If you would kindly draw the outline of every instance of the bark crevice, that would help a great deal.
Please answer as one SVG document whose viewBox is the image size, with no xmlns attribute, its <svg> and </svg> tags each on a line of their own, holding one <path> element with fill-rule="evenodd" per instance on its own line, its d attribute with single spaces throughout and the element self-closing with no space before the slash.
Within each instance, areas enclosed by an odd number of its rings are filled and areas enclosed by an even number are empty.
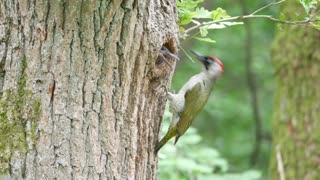
<svg viewBox="0 0 320 180">
<path fill-rule="evenodd" d="M 26 141 L 30 137 L 36 141 L 28 141 L 31 150 L 26 152 L 12 150 L 16 155 L 8 160 L 8 166 L 4 170 L 12 169 L 10 174 L 12 178 L 23 179 L 41 179 L 45 178 L 68 179 L 131 179 L 156 179 L 157 158 L 153 153 L 153 149 L 158 137 L 159 126 L 166 101 L 164 88 L 158 88 L 168 85 L 172 76 L 172 70 L 156 66 L 158 51 L 161 47 L 164 39 L 171 39 L 174 45 L 177 40 L 176 14 L 174 10 L 175 2 L 169 1 L 163 4 L 168 7 L 167 14 L 163 14 L 163 9 L 155 0 L 141 1 L 134 0 L 112 1 L 50 1 L 46 0 L 14 1 L 10 4 L 7 0 L 0 0 L 5 3 L 4 15 L 6 19 L 12 19 L 12 26 L 4 25 L 0 17 L 0 28 L 7 27 L 9 33 L 6 45 L 1 41 L 0 48 L 7 48 L 5 54 L 0 57 L 4 67 L 0 69 L 3 75 L 2 83 L 6 90 L 16 86 L 21 66 L 21 57 L 25 54 L 27 61 L 25 88 L 37 96 L 35 104 L 31 109 L 39 109 L 32 117 L 27 117 L 27 124 L 15 129 L 26 133 L 22 139 Z M 0 102 L 8 100 L 2 96 Z M 32 119 L 38 119 L 37 123 L 32 123 Z"/>
</svg>

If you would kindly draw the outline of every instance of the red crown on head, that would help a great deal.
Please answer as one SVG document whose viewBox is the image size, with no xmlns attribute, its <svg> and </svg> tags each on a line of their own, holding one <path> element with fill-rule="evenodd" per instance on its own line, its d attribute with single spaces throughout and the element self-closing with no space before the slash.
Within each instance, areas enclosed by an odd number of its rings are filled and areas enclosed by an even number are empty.
<svg viewBox="0 0 320 180">
<path fill-rule="evenodd" d="M 217 62 L 220 66 L 222 70 L 223 72 L 224 70 L 224 66 L 220 59 L 216 58 L 218 57 L 212 56 L 207 56 Z"/>
</svg>

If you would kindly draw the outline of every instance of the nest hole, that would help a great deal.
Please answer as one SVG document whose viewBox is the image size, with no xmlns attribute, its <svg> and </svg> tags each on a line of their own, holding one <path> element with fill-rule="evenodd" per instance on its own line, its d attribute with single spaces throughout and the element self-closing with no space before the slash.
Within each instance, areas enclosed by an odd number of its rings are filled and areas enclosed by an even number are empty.
<svg viewBox="0 0 320 180">
<path fill-rule="evenodd" d="M 156 63 L 157 66 L 161 65 L 166 64 L 171 67 L 172 67 L 172 65 L 175 60 L 179 60 L 178 56 L 176 55 L 177 51 L 173 38 L 171 38 L 164 42 L 164 43 L 159 51 L 159 54 Z"/>
</svg>

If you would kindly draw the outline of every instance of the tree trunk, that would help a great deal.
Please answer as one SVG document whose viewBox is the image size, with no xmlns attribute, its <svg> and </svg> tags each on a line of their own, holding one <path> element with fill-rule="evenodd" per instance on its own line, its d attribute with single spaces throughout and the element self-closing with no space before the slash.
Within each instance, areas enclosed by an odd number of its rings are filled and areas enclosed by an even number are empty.
<svg viewBox="0 0 320 180">
<path fill-rule="evenodd" d="M 172 52 L 176 53 L 177 33 L 177 13 L 175 1 L 165 0 L 119 0 L 115 1 L 105 0 L 60 1 L 40 0 L 0 0 L 0 151 L 0 171 L 18 179 L 156 179 L 157 158 L 153 151 L 158 138 L 159 128 L 166 101 L 166 89 L 172 77 L 172 69 L 158 58 L 159 49 L 165 44 Z M 169 59 L 170 63 L 175 64 L 173 59 Z"/>
<path fill-rule="evenodd" d="M 271 179 L 298 179 L 311 180 L 320 178 L 320 125 L 319 121 L 320 117 L 320 53 L 319 49 L 320 45 L 320 31 L 308 26 L 294 26 L 282 25 L 278 31 L 274 42 L 273 57 L 273 62 L 275 69 L 277 88 L 275 94 L 273 128 L 273 150 L 270 171 Z M 303 12 L 302 7 L 295 1 L 286 1 L 283 5 L 281 10 L 286 16 L 286 18 L 295 18 L 296 14 L 292 12 Z"/>
</svg>

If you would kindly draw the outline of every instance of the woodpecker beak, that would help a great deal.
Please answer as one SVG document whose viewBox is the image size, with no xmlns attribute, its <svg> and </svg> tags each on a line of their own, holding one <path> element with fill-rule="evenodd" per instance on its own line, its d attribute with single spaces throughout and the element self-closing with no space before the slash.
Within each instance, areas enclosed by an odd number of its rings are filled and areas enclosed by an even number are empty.
<svg viewBox="0 0 320 180">
<path fill-rule="evenodd" d="M 205 59 L 203 55 L 193 50 L 190 51 L 197 57 L 197 58 L 200 62 L 205 63 Z"/>
</svg>

